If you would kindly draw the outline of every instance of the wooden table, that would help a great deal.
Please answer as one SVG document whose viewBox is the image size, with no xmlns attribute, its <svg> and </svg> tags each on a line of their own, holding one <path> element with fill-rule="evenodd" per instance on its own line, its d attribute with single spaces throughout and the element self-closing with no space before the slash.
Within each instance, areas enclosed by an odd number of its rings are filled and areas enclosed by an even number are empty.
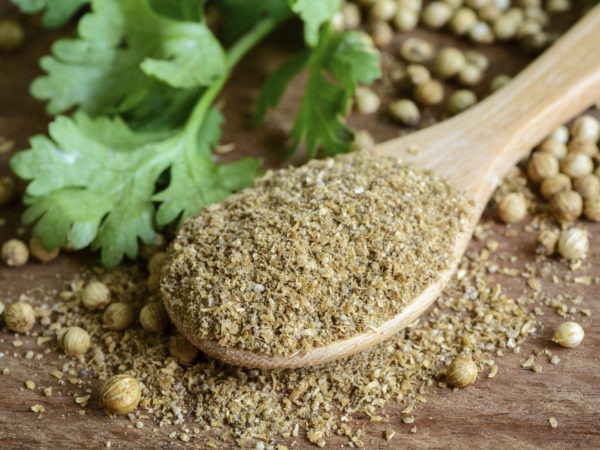
<svg viewBox="0 0 600 450">
<path fill-rule="evenodd" d="M 499 372 L 494 379 L 480 378 L 476 385 L 457 393 L 436 387 L 416 413 L 417 434 L 409 433 L 410 426 L 402 424 L 398 408 L 393 405 L 388 406 L 389 424 L 369 423 L 363 416 L 355 419 L 365 432 L 364 442 L 368 448 L 442 448 L 555 448 L 578 447 L 600 448 L 600 328 L 600 289 L 597 284 L 571 286 L 564 294 L 584 297 L 584 307 L 592 311 L 592 317 L 574 316 L 587 332 L 583 345 L 573 350 L 561 349 L 550 342 L 552 331 L 563 319 L 547 308 L 536 333 L 525 344 L 520 355 L 511 354 L 498 360 Z M 61 386 L 48 374 L 47 365 L 58 358 L 54 353 L 46 354 L 40 362 L 22 357 L 28 350 L 41 351 L 33 336 L 22 337 L 23 346 L 15 349 L 12 335 L 4 328 L 0 332 L 0 369 L 9 368 L 9 374 L 0 376 L 0 448 L 46 447 L 78 448 L 103 446 L 108 440 L 116 447 L 164 447 L 185 445 L 168 437 L 170 428 L 161 428 L 155 437 L 148 428 L 136 429 L 125 416 L 109 420 L 93 401 L 84 416 L 78 414 L 79 408 L 72 399 L 73 386 Z M 250 112 L 259 86 L 265 76 L 288 51 L 273 41 L 258 48 L 234 75 L 223 96 L 226 121 L 222 142 L 236 144 L 230 158 L 250 155 L 264 157 L 268 166 L 280 165 L 283 146 L 301 95 L 301 84 L 297 82 L 265 124 L 258 131 L 250 128 Z M 48 120 L 43 111 L 43 105 L 28 95 L 28 85 L 40 72 L 37 63 L 39 56 L 47 52 L 50 43 L 65 31 L 46 31 L 27 25 L 28 37 L 23 47 L 12 54 L 0 54 L 0 135 L 15 141 L 15 149 L 27 148 L 27 140 L 33 134 L 46 132 Z M 94 256 L 84 255 L 62 255 L 54 262 L 44 265 L 32 261 L 19 270 L 0 266 L 0 300 L 8 304 L 30 287 L 58 288 Z M 515 237 L 505 237 L 505 226 L 496 224 L 491 237 L 502 243 L 497 257 L 518 256 L 517 268 L 534 259 L 532 250 L 535 233 L 522 231 Z M 367 128 L 379 141 L 396 135 L 400 130 L 382 114 L 367 117 L 351 116 L 350 123 L 356 128 Z M 485 51 L 505 73 L 514 73 L 528 61 L 515 48 L 487 47 Z M 562 359 L 558 366 L 545 365 L 541 374 L 519 367 L 534 348 L 549 348 Z M 576 275 L 600 276 L 600 224 L 586 224 L 591 234 L 592 247 L 584 266 Z M 0 209 L 0 216 L 8 220 L 0 228 L 0 242 L 15 236 L 23 207 L 15 205 Z M 520 295 L 528 290 L 523 279 L 498 276 L 494 280 L 501 283 L 505 292 Z M 54 386 L 53 395 L 49 399 L 23 387 L 26 379 L 34 379 L 39 386 Z M 418 30 L 415 34 L 432 36 L 440 45 L 452 43 L 465 47 L 464 43 Z M 15 9 L 3 1 L 0 7 L 0 17 L 10 16 L 19 17 Z M 10 153 L 0 155 L 0 176 L 7 175 Z M 544 281 L 543 296 L 554 296 L 561 288 Z M 382 432 L 390 426 L 398 432 L 390 443 L 382 439 Z M 37 402 L 47 409 L 40 419 L 29 408 Z M 345 438 L 328 438 L 328 445 L 339 446 L 347 442 Z M 556 261 L 561 276 L 568 272 L 566 264 Z M 557 417 L 558 428 L 550 428 L 548 418 Z M 100 382 L 91 380 L 95 399 Z M 300 440 L 295 447 L 309 446 L 308 441 Z M 397 36 L 392 49 L 407 36 Z M 195 439 L 193 445 L 202 446 L 201 440 Z M 487 77 L 499 71 L 493 68 Z"/>
</svg>

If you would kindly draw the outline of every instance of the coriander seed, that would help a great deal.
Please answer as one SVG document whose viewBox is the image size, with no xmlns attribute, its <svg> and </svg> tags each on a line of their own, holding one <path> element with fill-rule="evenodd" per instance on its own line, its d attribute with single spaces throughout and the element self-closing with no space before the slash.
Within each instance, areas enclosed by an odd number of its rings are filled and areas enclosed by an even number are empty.
<svg viewBox="0 0 600 450">
<path fill-rule="evenodd" d="M 35 314 L 33 309 L 27 302 L 19 301 L 9 305 L 4 312 L 4 318 L 6 326 L 12 331 L 22 333 L 31 330 L 35 323 Z"/>
<path fill-rule="evenodd" d="M 489 66 L 489 61 L 486 55 L 476 50 L 469 50 L 465 52 L 466 59 L 469 63 L 474 65 L 482 71 L 486 71 Z"/>
<path fill-rule="evenodd" d="M 473 91 L 465 89 L 461 89 L 454 92 L 450 97 L 448 103 L 448 111 L 452 114 L 456 114 L 461 112 L 467 109 L 477 103 L 477 99 L 476 95 Z"/>
<path fill-rule="evenodd" d="M 21 240 L 15 239 L 10 239 L 3 244 L 0 251 L 2 259 L 7 266 L 14 267 L 18 267 L 22 266 L 27 263 L 29 256 L 29 252 L 27 246 Z"/>
<path fill-rule="evenodd" d="M 557 193 L 552 198 L 550 202 L 550 211 L 559 222 L 571 222 L 577 219 L 582 214 L 583 202 L 581 195 L 574 191 L 566 190 Z"/>
<path fill-rule="evenodd" d="M 503 222 L 509 224 L 518 222 L 525 218 L 527 214 L 527 203 L 525 197 L 522 193 L 511 193 L 503 198 L 498 205 L 498 215 Z"/>
<path fill-rule="evenodd" d="M 104 284 L 98 281 L 92 281 L 86 285 L 81 294 L 81 302 L 87 309 L 92 311 L 104 309 L 110 302 L 111 297 L 108 287 Z"/>
<path fill-rule="evenodd" d="M 540 186 L 540 192 L 542 196 L 545 200 L 549 201 L 559 192 L 571 190 L 571 179 L 567 176 L 563 174 L 556 174 L 556 175 L 545 178 L 542 182 Z"/>
<path fill-rule="evenodd" d="M 583 212 L 586 218 L 594 222 L 600 222 L 600 195 L 594 197 L 588 198 L 584 201 L 584 205 Z"/>
<path fill-rule="evenodd" d="M 102 387 L 99 402 L 101 407 L 111 414 L 126 414 L 136 409 L 139 403 L 141 396 L 141 391 L 139 383 L 134 377 L 126 374 L 120 374 L 112 377 L 107 380 Z"/>
<path fill-rule="evenodd" d="M 595 142 L 579 138 L 574 138 L 567 144 L 568 152 L 576 152 L 581 153 L 590 157 L 596 156 L 599 152 L 599 148 Z"/>
<path fill-rule="evenodd" d="M 559 235 L 555 232 L 550 230 L 544 230 L 537 235 L 536 242 L 536 253 L 547 256 L 551 256 L 555 252 L 558 239 Z"/>
<path fill-rule="evenodd" d="M 433 45 L 429 42 L 419 38 L 408 38 L 402 45 L 400 51 L 401 56 L 408 62 L 415 63 L 422 63 L 428 61 L 433 57 L 434 51 Z"/>
<path fill-rule="evenodd" d="M 150 293 L 155 293 L 159 291 L 160 285 L 160 280 L 161 270 L 167 256 L 165 252 L 158 252 L 149 259 L 147 267 L 150 275 L 147 281 L 147 288 Z"/>
<path fill-rule="evenodd" d="M 578 139 L 590 141 L 595 143 L 599 141 L 600 135 L 600 122 L 594 117 L 590 115 L 583 115 L 574 120 L 574 121 L 570 128 L 570 133 L 574 139 Z"/>
<path fill-rule="evenodd" d="M 157 302 L 153 302 L 145 305 L 141 310 L 139 314 L 139 321 L 141 326 L 146 330 L 156 333 L 160 333 L 166 330 L 170 323 L 168 315 L 162 303 Z"/>
<path fill-rule="evenodd" d="M 528 175 L 531 181 L 538 183 L 544 179 L 559 174 L 559 162 L 554 156 L 548 153 L 540 152 L 541 153 L 535 152 L 531 157 L 528 164 Z"/>
<path fill-rule="evenodd" d="M 547 0 L 545 3 L 545 10 L 550 14 L 556 14 L 565 12 L 570 9 L 572 5 L 570 0 Z"/>
<path fill-rule="evenodd" d="M 511 14 L 507 13 L 499 16 L 493 22 L 492 28 L 495 35 L 498 40 L 502 41 L 506 41 L 514 38 L 517 32 L 519 26 L 521 22 L 518 18 Z"/>
<path fill-rule="evenodd" d="M 572 228 L 561 232 L 558 242 L 558 251 L 560 255 L 566 259 L 571 260 L 580 258 L 586 254 L 589 249 L 589 240 L 587 231 L 579 228 Z"/>
<path fill-rule="evenodd" d="M 405 73 L 405 77 L 408 82 L 412 85 L 418 85 L 428 81 L 432 78 L 431 77 L 429 70 L 424 66 L 420 64 L 410 64 L 406 69 Z"/>
<path fill-rule="evenodd" d="M 392 29 L 390 25 L 386 22 L 382 21 L 375 21 L 370 24 L 369 29 L 369 33 L 376 47 L 386 47 L 392 42 L 394 34 Z"/>
<path fill-rule="evenodd" d="M 441 82 L 437 80 L 429 80 L 425 82 L 416 86 L 414 92 L 415 99 L 420 103 L 425 106 L 431 106 L 439 103 L 443 100 L 444 94 L 444 88 Z"/>
<path fill-rule="evenodd" d="M 393 23 L 398 30 L 404 31 L 408 31 L 413 30 L 417 26 L 419 18 L 418 12 L 416 11 L 400 7 L 396 13 L 393 19 Z"/>
<path fill-rule="evenodd" d="M 453 33 L 459 36 L 462 36 L 470 32 L 470 31 L 477 22 L 478 20 L 476 13 L 471 9 L 466 7 L 462 7 L 457 9 L 452 17 L 449 22 L 449 27 Z"/>
<path fill-rule="evenodd" d="M 470 63 L 466 63 L 462 68 L 458 74 L 457 80 L 460 84 L 468 86 L 472 86 L 478 84 L 481 80 L 483 76 L 483 73 L 481 69 L 475 65 Z"/>
<path fill-rule="evenodd" d="M 581 343 L 583 339 L 585 334 L 583 329 L 578 323 L 574 322 L 564 322 L 559 325 L 553 334 L 552 341 L 562 346 L 562 347 L 571 348 L 577 347 Z"/>
<path fill-rule="evenodd" d="M 590 157 L 582 153 L 576 152 L 569 152 L 561 162 L 561 172 L 573 178 L 581 177 L 592 172 L 594 167 L 593 168 L 593 163 Z"/>
<path fill-rule="evenodd" d="M 493 93 L 497 91 L 506 85 L 511 81 L 511 77 L 505 74 L 501 74 L 496 76 L 491 80 L 490 85 L 490 89 Z"/>
<path fill-rule="evenodd" d="M 566 156 L 567 152 L 567 147 L 565 143 L 553 136 L 550 136 L 540 143 L 537 148 L 537 153 L 546 153 L 551 155 L 560 160 Z"/>
<path fill-rule="evenodd" d="M 568 141 L 570 136 L 569 131 L 567 127 L 563 125 L 560 125 L 562 126 L 558 126 L 550 135 L 550 138 L 554 138 L 563 143 L 563 144 L 567 144 Z"/>
<path fill-rule="evenodd" d="M 502 12 L 494 3 L 490 2 L 482 6 L 478 11 L 478 15 L 479 19 L 483 21 L 488 23 L 492 23 L 501 16 Z"/>
<path fill-rule="evenodd" d="M 450 78 L 458 74 L 465 65 L 466 59 L 463 53 L 459 49 L 452 47 L 446 47 L 439 52 L 434 62 L 434 71 L 440 79 L 445 79 Z"/>
<path fill-rule="evenodd" d="M 393 0 L 376 0 L 371 7 L 369 15 L 370 19 L 376 21 L 387 21 L 391 20 L 394 16 L 397 10 L 397 3 Z"/>
<path fill-rule="evenodd" d="M 169 343 L 169 352 L 171 356 L 175 357 L 180 364 L 186 365 L 190 365 L 195 361 L 199 354 L 199 349 L 192 345 L 184 336 L 178 334 L 171 337 Z"/>
<path fill-rule="evenodd" d="M 16 192 L 16 184 L 14 178 L 10 177 L 0 177 L 0 206 L 8 204 L 14 199 Z"/>
<path fill-rule="evenodd" d="M 109 305 L 105 310 L 103 316 L 103 324 L 105 328 L 116 331 L 121 331 L 131 326 L 134 321 L 135 317 L 133 309 L 130 304 L 122 302 L 116 302 Z"/>
<path fill-rule="evenodd" d="M 25 33 L 21 25 L 16 21 L 12 19 L 0 20 L 0 50 L 5 51 L 10 51 L 15 49 L 21 45 L 25 37 Z"/>
<path fill-rule="evenodd" d="M 474 383 L 476 380 L 478 373 L 477 367 L 474 361 L 467 357 L 457 356 L 448 367 L 446 371 L 446 380 L 451 386 L 459 388 L 465 387 Z"/>
<path fill-rule="evenodd" d="M 371 135 L 367 130 L 359 130 L 355 132 L 353 144 L 354 148 L 358 150 L 368 150 L 372 149 L 375 145 L 375 141 Z"/>
<path fill-rule="evenodd" d="M 355 100 L 356 110 L 361 114 L 371 114 L 376 112 L 379 108 L 380 103 L 380 99 L 378 95 L 370 89 L 363 87 L 358 87 L 355 92 Z"/>
<path fill-rule="evenodd" d="M 424 8 L 421 15 L 421 19 L 424 25 L 433 29 L 438 29 L 443 27 L 450 19 L 452 15 L 452 10 L 447 4 L 440 1 L 432 1 Z"/>
<path fill-rule="evenodd" d="M 477 43 L 484 44 L 490 44 L 494 42 L 494 34 L 491 28 L 486 22 L 482 21 L 477 21 L 469 31 L 469 36 L 472 41 Z"/>
<path fill-rule="evenodd" d="M 68 356 L 78 356 L 85 353 L 90 346 L 90 337 L 86 330 L 76 326 L 72 326 L 62 330 L 61 331 L 58 336 L 58 344 Z"/>
<path fill-rule="evenodd" d="M 600 195 L 600 179 L 596 175 L 592 174 L 588 174 L 581 177 L 575 179 L 573 183 L 574 190 L 578 192 L 584 200 L 588 198 L 595 197 Z"/>
<path fill-rule="evenodd" d="M 420 114 L 418 106 L 412 101 L 408 99 L 401 99 L 391 103 L 389 106 L 389 111 L 392 117 L 397 120 L 406 125 L 412 127 L 417 125 L 420 119 Z"/>
<path fill-rule="evenodd" d="M 344 2 L 341 8 L 341 12 L 345 29 L 353 29 L 359 27 L 361 23 L 361 14 L 360 9 L 355 3 Z"/>
<path fill-rule="evenodd" d="M 60 250 L 58 246 L 51 250 L 47 250 L 43 245 L 40 239 L 36 237 L 32 237 L 29 242 L 29 251 L 32 256 L 39 261 L 43 263 L 51 261 L 55 259 L 58 255 Z"/>
</svg>

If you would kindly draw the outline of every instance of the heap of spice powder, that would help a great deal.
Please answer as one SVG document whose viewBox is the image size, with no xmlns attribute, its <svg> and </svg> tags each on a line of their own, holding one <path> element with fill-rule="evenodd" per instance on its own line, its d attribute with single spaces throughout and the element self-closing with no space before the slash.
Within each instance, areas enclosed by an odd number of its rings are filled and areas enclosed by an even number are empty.
<svg viewBox="0 0 600 450">
<path fill-rule="evenodd" d="M 161 286 L 162 297 L 173 320 L 193 340 L 208 339 L 228 347 L 280 356 L 306 351 L 377 327 L 398 313 L 448 268 L 456 238 L 467 221 L 468 205 L 463 195 L 441 178 L 392 158 L 374 157 L 366 151 L 312 162 L 301 167 L 270 171 L 250 188 L 206 209 L 199 216 L 187 220 L 169 249 Z"/>
</svg>

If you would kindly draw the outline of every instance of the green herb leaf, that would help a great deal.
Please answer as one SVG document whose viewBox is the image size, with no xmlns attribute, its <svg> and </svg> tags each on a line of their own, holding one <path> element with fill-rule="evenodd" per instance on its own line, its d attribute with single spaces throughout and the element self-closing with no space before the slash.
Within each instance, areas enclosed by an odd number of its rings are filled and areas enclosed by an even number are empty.
<svg viewBox="0 0 600 450">
<path fill-rule="evenodd" d="M 40 64 L 48 74 L 35 80 L 30 90 L 36 98 L 50 101 L 46 110 L 52 114 L 60 113 L 78 105 L 85 111 L 94 114 L 105 112 L 122 112 L 134 107 L 144 99 L 156 81 L 149 74 L 161 79 L 176 87 L 188 87 L 207 84 L 225 71 L 225 55 L 219 43 L 204 24 L 172 20 L 156 14 L 149 6 L 146 0 L 93 0 L 92 11 L 81 19 L 78 27 L 79 39 L 60 39 L 52 46 L 53 56 L 42 57 Z"/>
<path fill-rule="evenodd" d="M 154 76 L 174 87 L 185 88 L 197 86 L 206 86 L 215 78 L 226 71 L 226 61 L 225 54 L 219 42 L 206 26 L 196 23 L 195 22 L 173 24 L 162 31 L 162 41 L 160 45 L 160 59 L 152 58 L 146 58 L 141 64 L 141 68 L 146 74 Z"/>
<path fill-rule="evenodd" d="M 45 9 L 42 21 L 45 28 L 55 28 L 64 24 L 76 13 L 80 10 L 82 6 L 90 2 L 90 0 L 12 0 L 13 3 L 19 6 L 22 12 L 29 14 L 38 13 Z"/>
<path fill-rule="evenodd" d="M 209 173 L 236 177 L 240 179 L 221 180 L 218 176 L 208 177 L 195 190 L 195 195 L 202 195 L 206 202 L 219 200 L 231 193 L 233 189 L 248 183 L 253 172 L 240 173 L 223 169 L 211 162 L 209 145 L 216 141 L 209 137 L 200 153 L 186 147 L 187 138 L 184 132 L 132 132 L 122 120 L 105 118 L 91 119 L 83 113 L 78 113 L 71 119 L 60 115 L 49 127 L 51 139 L 42 135 L 31 138 L 31 149 L 16 154 L 11 161 L 11 169 L 23 179 L 31 180 L 27 188 L 25 202 L 29 207 L 23 218 L 26 224 L 37 221 L 33 231 L 48 248 L 65 245 L 68 238 L 75 249 L 91 245 L 93 249 L 101 249 L 102 262 L 109 267 L 115 266 L 126 255 L 132 258 L 137 255 L 138 239 L 150 244 L 154 238 L 154 209 L 153 196 L 159 176 L 171 166 L 193 158 L 195 166 L 187 168 L 192 171 L 201 165 Z M 204 132 L 209 136 L 218 136 L 218 120 L 212 118 L 205 122 Z"/>
<path fill-rule="evenodd" d="M 256 104 L 255 126 L 262 122 L 268 109 L 276 106 L 279 102 L 289 82 L 301 71 L 306 67 L 311 55 L 310 51 L 306 50 L 289 58 L 280 65 L 266 81 L 263 86 Z"/>
<path fill-rule="evenodd" d="M 319 39 L 319 31 L 322 25 L 330 21 L 335 13 L 339 10 L 341 1 L 339 0 L 288 0 L 291 8 L 293 12 L 300 16 L 304 23 L 304 35 L 306 43 L 311 47 L 316 45 Z"/>
<path fill-rule="evenodd" d="M 166 189 L 154 196 L 154 200 L 162 202 L 157 212 L 156 219 L 157 224 L 161 226 L 171 222 L 180 217 L 179 224 L 186 218 L 198 214 L 205 206 L 217 202 L 235 192 L 249 186 L 257 175 L 261 160 L 247 158 L 233 163 L 218 165 L 211 162 L 211 149 L 218 144 L 220 137 L 220 125 L 223 121 L 222 115 L 215 110 L 211 110 L 204 121 L 199 133 L 198 149 L 194 151 L 184 150 L 183 155 L 174 162 L 171 168 L 170 184 Z"/>
<path fill-rule="evenodd" d="M 369 84 L 381 75 L 378 55 L 361 40 L 356 32 L 335 33 L 325 28 L 321 33 L 318 46 L 313 49 L 308 62 L 310 72 L 300 109 L 292 132 L 293 142 L 287 153 L 292 154 L 304 138 L 309 158 L 313 158 L 319 145 L 327 156 L 331 156 L 350 151 L 353 134 L 346 125 L 342 117 L 347 111 L 350 100 L 359 83 Z M 266 108 L 277 105 L 285 86 L 297 72 L 306 66 L 303 53 L 285 62 L 267 81 L 259 97 L 256 118 L 259 122 L 264 116 Z"/>
</svg>

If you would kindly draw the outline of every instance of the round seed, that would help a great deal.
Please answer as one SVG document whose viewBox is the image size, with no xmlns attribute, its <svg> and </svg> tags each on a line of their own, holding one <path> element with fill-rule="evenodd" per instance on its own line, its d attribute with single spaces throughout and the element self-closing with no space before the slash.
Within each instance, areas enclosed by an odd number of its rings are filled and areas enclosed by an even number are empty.
<svg viewBox="0 0 600 450">
<path fill-rule="evenodd" d="M 477 98 L 475 93 L 470 90 L 462 89 L 456 91 L 450 96 L 448 104 L 448 111 L 452 114 L 456 114 L 461 112 L 467 109 L 472 106 L 477 102 Z"/>
<path fill-rule="evenodd" d="M 477 15 L 471 8 L 462 7 L 457 9 L 452 18 L 450 19 L 449 26 L 452 32 L 457 35 L 461 36 L 466 34 L 470 32 L 470 31 L 478 21 Z"/>
<path fill-rule="evenodd" d="M 536 152 L 531 157 L 528 164 L 528 175 L 531 181 L 538 183 L 544 179 L 559 174 L 559 161 L 551 154 L 542 152 L 540 153 Z"/>
<path fill-rule="evenodd" d="M 542 195 L 545 200 L 549 201 L 558 193 L 563 191 L 567 191 L 571 189 L 571 179 L 567 176 L 563 174 L 556 174 L 556 175 L 545 178 L 542 182 L 540 186 L 540 191 Z"/>
<path fill-rule="evenodd" d="M 452 15 L 452 10 L 447 4 L 440 1 L 433 1 L 428 4 L 423 10 L 421 17 L 422 22 L 426 26 L 433 29 L 438 29 L 443 27 L 450 19 Z"/>
<path fill-rule="evenodd" d="M 355 96 L 355 102 L 357 111 L 362 114 L 371 114 L 377 111 L 379 107 L 380 103 L 380 99 L 378 95 L 370 89 L 364 87 L 360 87 L 356 89 Z"/>
<path fill-rule="evenodd" d="M 443 100 L 444 94 L 444 89 L 442 84 L 437 80 L 430 80 L 416 86 L 414 94 L 416 100 L 423 105 L 428 106 L 434 105 L 439 103 Z"/>
<path fill-rule="evenodd" d="M 389 106 L 390 113 L 393 118 L 408 126 L 413 126 L 417 125 L 420 119 L 420 113 L 418 108 L 416 104 L 412 101 L 408 99 L 401 99 L 391 103 Z"/>
<path fill-rule="evenodd" d="M 564 142 L 560 141 L 555 136 L 550 136 L 543 141 L 537 148 L 537 153 L 546 153 L 551 155 L 560 160 L 567 154 L 567 147 Z"/>
<path fill-rule="evenodd" d="M 434 51 L 432 44 L 427 41 L 417 38 L 408 38 L 402 45 L 400 51 L 401 56 L 408 62 L 417 63 L 422 63 L 428 61 L 433 57 Z"/>
<path fill-rule="evenodd" d="M 551 198 L 550 206 L 550 210 L 554 217 L 560 222 L 571 222 L 577 219 L 582 214 L 583 201 L 581 195 L 575 191 L 568 190 L 559 192 Z"/>
<path fill-rule="evenodd" d="M 476 364 L 469 358 L 463 356 L 459 356 L 453 360 L 446 370 L 446 380 L 451 386 L 461 388 L 473 384 L 477 378 L 478 372 Z"/>
<path fill-rule="evenodd" d="M 573 178 L 577 178 L 592 172 L 594 167 L 593 168 L 593 163 L 590 157 L 582 153 L 576 152 L 572 152 L 567 154 L 561 162 L 561 172 Z"/>
<path fill-rule="evenodd" d="M 578 323 L 574 322 L 565 322 L 560 324 L 556 330 L 553 335 L 552 341 L 564 347 L 569 348 L 573 348 L 578 346 L 582 341 L 584 337 L 584 330 Z"/>
<path fill-rule="evenodd" d="M 434 64 L 434 70 L 438 77 L 442 79 L 450 78 L 458 74 L 465 65 L 466 59 L 463 53 L 459 50 L 453 47 L 448 47 L 441 50 L 436 57 Z"/>
</svg>

